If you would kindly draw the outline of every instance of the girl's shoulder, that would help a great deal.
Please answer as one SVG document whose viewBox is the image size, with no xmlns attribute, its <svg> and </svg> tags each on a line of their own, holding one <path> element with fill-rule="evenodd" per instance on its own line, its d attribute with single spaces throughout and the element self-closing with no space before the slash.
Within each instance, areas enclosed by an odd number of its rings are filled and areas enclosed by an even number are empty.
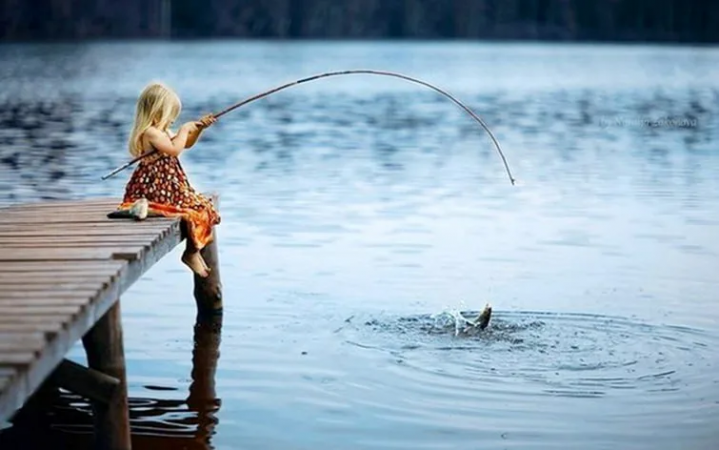
<svg viewBox="0 0 719 450">
<path fill-rule="evenodd" d="M 154 126 L 150 126 L 143 132 L 143 137 L 155 138 L 161 136 L 166 136 L 171 139 L 174 137 L 174 133 L 171 132 L 171 130 L 162 130 Z"/>
<path fill-rule="evenodd" d="M 149 126 L 143 133 L 143 137 L 150 137 L 150 138 L 159 136 L 165 134 L 165 133 L 158 128 L 153 126 Z"/>
</svg>

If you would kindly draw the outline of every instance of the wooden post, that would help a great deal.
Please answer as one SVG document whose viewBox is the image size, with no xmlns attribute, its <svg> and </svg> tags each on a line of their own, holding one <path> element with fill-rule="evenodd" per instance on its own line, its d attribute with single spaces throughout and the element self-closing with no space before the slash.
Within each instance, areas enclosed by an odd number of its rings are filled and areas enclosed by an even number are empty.
<svg viewBox="0 0 719 450">
<path fill-rule="evenodd" d="M 52 374 L 51 378 L 56 385 L 62 388 L 83 396 L 91 400 L 98 402 L 107 403 L 111 402 L 116 390 L 119 386 L 119 380 L 104 373 L 91 369 L 82 366 L 69 360 L 65 359 L 58 366 Z"/>
<path fill-rule="evenodd" d="M 221 314 L 223 306 L 222 297 L 222 288 L 220 276 L 219 258 L 217 244 L 217 233 L 213 226 L 212 236 L 213 236 L 212 242 L 205 247 L 200 252 L 207 265 L 212 270 L 206 279 L 194 274 L 194 296 L 197 304 L 198 312 L 205 315 Z M 219 209 L 219 198 L 215 193 L 211 196 L 214 206 Z"/>
<path fill-rule="evenodd" d="M 103 317 L 97 321 L 93 328 L 83 336 L 83 344 L 85 348 L 89 367 L 119 380 L 119 385 L 108 403 L 92 401 L 94 415 L 95 431 L 94 448 L 100 450 L 131 450 L 131 438 L 129 420 L 129 409 L 127 392 L 126 371 L 121 320 L 120 302 L 119 298 Z"/>
</svg>

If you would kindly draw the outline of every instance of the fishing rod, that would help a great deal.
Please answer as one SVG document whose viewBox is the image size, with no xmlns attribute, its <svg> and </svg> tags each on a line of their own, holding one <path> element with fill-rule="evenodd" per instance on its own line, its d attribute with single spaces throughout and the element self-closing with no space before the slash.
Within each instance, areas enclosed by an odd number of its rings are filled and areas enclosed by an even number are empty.
<svg viewBox="0 0 719 450">
<path fill-rule="evenodd" d="M 366 74 L 387 76 L 399 78 L 425 86 L 447 97 L 460 107 L 482 126 L 489 135 L 501 157 L 509 178 L 512 185 L 516 183 L 512 175 L 505 157 L 497 140 L 493 134 L 481 118 L 461 102 L 451 95 L 443 90 L 424 81 L 404 75 L 392 72 L 385 71 L 367 70 L 349 70 L 323 73 L 300 79 L 257 94 L 239 102 L 211 116 L 218 118 L 244 105 L 267 96 L 284 89 L 311 81 L 327 77 L 333 76 L 355 74 Z M 157 149 L 152 149 L 135 158 L 102 177 L 102 180 L 106 180 L 140 160 L 157 152 Z"/>
</svg>

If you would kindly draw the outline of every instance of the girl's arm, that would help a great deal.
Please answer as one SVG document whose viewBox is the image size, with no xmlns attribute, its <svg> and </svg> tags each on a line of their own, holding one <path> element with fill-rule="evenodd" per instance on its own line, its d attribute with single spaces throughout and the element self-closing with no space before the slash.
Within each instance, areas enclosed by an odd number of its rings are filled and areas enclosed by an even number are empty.
<svg viewBox="0 0 719 450">
<path fill-rule="evenodd" d="M 196 130 L 190 132 L 186 145 L 186 148 L 189 148 L 193 146 L 199 138 L 203 130 L 208 127 L 212 124 L 218 120 L 211 115 L 206 115 L 196 122 L 194 122 L 197 126 Z"/>
<path fill-rule="evenodd" d="M 194 123 L 188 123 L 183 125 L 175 136 L 171 139 L 167 134 L 153 127 L 149 128 L 145 133 L 150 144 L 160 152 L 173 156 L 178 156 L 185 149 L 190 132 L 196 131 L 197 127 Z"/>
<path fill-rule="evenodd" d="M 198 128 L 189 133 L 185 148 L 191 148 L 196 142 L 199 138 L 204 128 L 200 127 L 196 127 Z"/>
</svg>

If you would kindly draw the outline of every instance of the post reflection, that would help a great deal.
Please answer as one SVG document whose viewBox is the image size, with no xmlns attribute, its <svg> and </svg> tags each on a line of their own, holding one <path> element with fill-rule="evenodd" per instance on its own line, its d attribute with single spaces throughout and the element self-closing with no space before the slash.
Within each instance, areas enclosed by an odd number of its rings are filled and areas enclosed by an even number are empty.
<svg viewBox="0 0 719 450">
<path fill-rule="evenodd" d="M 215 385 L 215 376 L 220 354 L 219 348 L 221 340 L 222 315 L 206 317 L 198 315 L 194 330 L 194 344 L 192 360 L 192 382 L 189 388 L 189 395 L 186 402 L 189 410 L 195 412 L 197 420 L 197 431 L 195 436 L 196 440 L 208 443 L 210 449 L 210 440 L 218 423 L 216 415 L 221 405 L 221 400 L 217 397 Z"/>
</svg>

